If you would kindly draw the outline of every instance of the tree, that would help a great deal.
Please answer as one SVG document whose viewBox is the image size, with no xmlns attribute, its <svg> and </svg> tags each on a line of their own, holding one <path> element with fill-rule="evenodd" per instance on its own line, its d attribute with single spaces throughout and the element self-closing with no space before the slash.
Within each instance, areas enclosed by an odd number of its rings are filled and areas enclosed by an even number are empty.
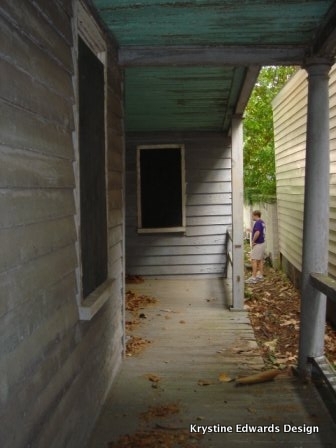
<svg viewBox="0 0 336 448">
<path fill-rule="evenodd" d="M 273 118 L 271 102 L 284 85 L 296 71 L 296 67 L 279 67 L 271 66 L 262 68 L 255 86 L 253 90 L 245 112 L 244 127 L 244 191 L 245 201 L 251 204 L 258 201 L 264 201 L 271 202 L 275 200 L 276 192 L 275 165 L 274 145 L 273 122 Z"/>
</svg>

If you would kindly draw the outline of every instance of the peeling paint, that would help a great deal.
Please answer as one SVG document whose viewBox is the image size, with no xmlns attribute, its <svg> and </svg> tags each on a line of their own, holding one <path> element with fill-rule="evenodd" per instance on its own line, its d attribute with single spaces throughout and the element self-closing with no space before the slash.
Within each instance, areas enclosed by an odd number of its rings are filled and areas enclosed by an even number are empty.
<svg viewBox="0 0 336 448">
<path fill-rule="evenodd" d="M 161 47 L 179 48 L 191 46 L 206 48 L 221 46 L 243 46 L 253 52 L 253 47 L 280 46 L 297 47 L 310 49 L 319 25 L 334 2 L 330 0 L 196 0 L 92 0 L 101 16 L 122 47 L 132 46 L 149 47 L 159 53 Z M 215 70 L 211 67 L 197 67 L 190 71 L 169 66 L 161 69 L 145 67 L 137 70 L 126 69 L 126 121 L 128 130 L 143 130 L 172 128 L 189 130 L 196 129 L 208 130 L 218 126 L 221 131 L 224 120 L 224 130 L 228 130 L 235 107 L 245 80 L 245 71 L 240 72 L 230 67 Z"/>
</svg>

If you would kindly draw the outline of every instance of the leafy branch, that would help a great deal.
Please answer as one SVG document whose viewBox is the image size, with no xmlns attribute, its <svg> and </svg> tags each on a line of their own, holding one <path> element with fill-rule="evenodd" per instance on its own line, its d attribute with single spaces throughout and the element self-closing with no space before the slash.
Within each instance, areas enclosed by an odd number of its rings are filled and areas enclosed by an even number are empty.
<svg viewBox="0 0 336 448">
<path fill-rule="evenodd" d="M 274 201 L 276 196 L 275 156 L 274 151 L 273 116 L 271 102 L 284 85 L 295 72 L 297 67 L 279 67 L 272 66 L 262 68 L 246 109 L 245 113 L 244 128 L 244 191 L 245 201 L 249 203 L 260 201 Z"/>
</svg>

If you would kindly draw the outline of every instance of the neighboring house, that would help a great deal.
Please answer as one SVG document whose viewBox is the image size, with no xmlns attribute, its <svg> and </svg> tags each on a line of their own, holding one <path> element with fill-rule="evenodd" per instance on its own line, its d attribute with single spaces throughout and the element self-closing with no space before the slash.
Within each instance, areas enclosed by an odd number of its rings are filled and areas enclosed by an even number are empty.
<svg viewBox="0 0 336 448">
<path fill-rule="evenodd" d="M 332 31 L 336 15 L 333 0 L 303 2 L 261 0 L 256 3 L 243 0 L 212 2 L 193 2 L 121 0 L 2 0 L 0 8 L 0 249 L 0 360 L 1 448 L 83 448 L 86 443 L 124 354 L 124 302 L 126 267 L 129 273 L 152 275 L 222 275 L 225 263 L 225 232 L 231 226 L 233 231 L 232 260 L 233 306 L 242 310 L 244 285 L 243 257 L 242 116 L 261 65 L 308 64 L 308 71 L 315 62 L 306 55 L 318 56 L 317 69 L 324 73 L 335 56 L 335 37 Z M 321 107 L 312 106 L 313 117 L 319 121 Z M 311 350 L 309 346 L 302 355 L 305 366 Z M 309 322 L 309 328 L 322 330 L 318 324 Z M 316 186 L 320 180 L 310 175 L 310 182 Z M 316 152 L 316 143 L 309 151 Z"/>
<path fill-rule="evenodd" d="M 307 97 L 308 91 L 307 74 L 304 69 L 296 73 L 275 98 L 273 102 L 275 149 L 279 240 L 281 259 L 282 266 L 295 283 L 299 286 L 302 267 L 302 255 L 303 233 L 305 170 L 307 120 Z M 330 209 L 329 222 L 329 275 L 336 279 L 336 66 L 333 66 L 330 72 L 329 88 L 330 114 L 330 198 L 329 205 Z"/>
</svg>

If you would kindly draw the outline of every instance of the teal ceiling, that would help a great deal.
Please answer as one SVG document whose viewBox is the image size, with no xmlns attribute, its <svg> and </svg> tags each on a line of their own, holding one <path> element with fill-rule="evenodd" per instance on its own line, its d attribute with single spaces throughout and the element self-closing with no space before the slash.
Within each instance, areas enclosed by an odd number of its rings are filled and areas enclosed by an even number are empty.
<svg viewBox="0 0 336 448">
<path fill-rule="evenodd" d="M 231 67 L 165 67 L 139 68 L 135 67 L 126 70 L 125 91 L 127 118 L 127 128 L 134 131 L 188 130 L 203 131 L 216 130 L 226 128 L 228 118 L 222 113 L 229 108 L 233 112 L 238 93 L 232 88 L 232 84 L 237 86 L 242 84 L 244 77 L 244 69 L 235 69 Z"/>
<path fill-rule="evenodd" d="M 157 0 L 95 0 L 94 2 L 105 22 L 116 36 L 120 45 L 198 45 L 275 44 L 299 44 L 309 41 L 312 37 L 312 31 L 318 26 L 321 19 L 327 12 L 332 2 L 327 0 L 308 1 L 278 0 L 200 0 L 189 1 Z"/>
<path fill-rule="evenodd" d="M 114 37 L 119 47 L 120 63 L 125 67 L 125 110 L 127 131 L 167 131 L 171 130 L 188 131 L 228 131 L 232 115 L 241 112 L 246 103 L 260 66 L 279 64 L 301 64 L 306 54 L 329 52 L 334 54 L 335 15 L 335 2 L 328 0 L 179 0 L 91 0 L 101 18 Z"/>
</svg>

